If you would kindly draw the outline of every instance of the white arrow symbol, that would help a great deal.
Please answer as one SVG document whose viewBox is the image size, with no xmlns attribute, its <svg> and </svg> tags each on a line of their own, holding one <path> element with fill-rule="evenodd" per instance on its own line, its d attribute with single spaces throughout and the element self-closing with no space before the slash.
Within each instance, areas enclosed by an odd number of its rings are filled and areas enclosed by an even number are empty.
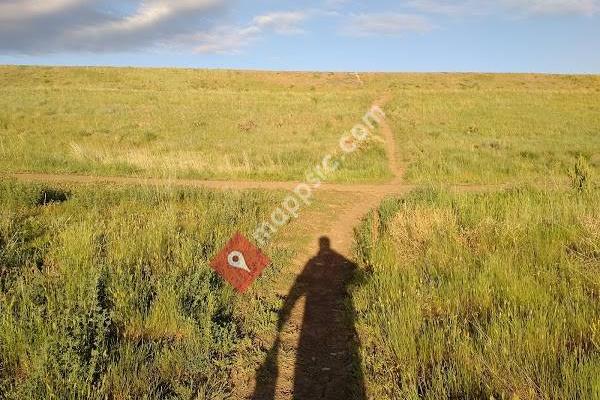
<svg viewBox="0 0 600 400">
<path fill-rule="evenodd" d="M 233 268 L 240 269 L 250 273 L 252 272 L 247 265 L 245 261 L 245 259 L 242 253 L 238 251 L 233 251 L 228 254 L 228 264 Z"/>
</svg>

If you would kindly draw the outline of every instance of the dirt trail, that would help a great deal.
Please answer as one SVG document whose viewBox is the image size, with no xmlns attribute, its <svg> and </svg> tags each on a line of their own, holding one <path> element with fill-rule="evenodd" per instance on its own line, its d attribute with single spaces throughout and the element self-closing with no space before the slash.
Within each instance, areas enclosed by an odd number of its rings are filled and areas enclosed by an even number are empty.
<svg viewBox="0 0 600 400">
<path fill-rule="evenodd" d="M 402 185 L 405 171 L 405 166 L 401 165 L 397 156 L 397 152 L 396 139 L 392 130 L 387 121 L 383 121 L 380 127 L 381 133 L 384 139 L 385 149 L 388 161 L 388 165 L 394 177 L 391 184 L 394 186 Z M 385 105 L 389 102 L 392 96 L 390 93 L 378 100 L 373 105 L 384 109 Z M 393 192 L 393 187 L 388 190 Z"/>
<path fill-rule="evenodd" d="M 3 176 L 26 182 L 38 182 L 76 184 L 103 184 L 126 185 L 136 185 L 166 187 L 180 187 L 203 188 L 223 190 L 239 190 L 254 189 L 277 190 L 293 190 L 300 182 L 227 181 L 215 180 L 175 179 L 165 179 L 145 177 L 95 176 L 72 174 L 31 173 L 24 172 L 20 173 L 7 173 Z M 341 184 L 327 183 L 320 186 L 319 191 L 374 194 L 382 195 L 399 190 L 405 192 L 413 190 L 415 186 L 402 184 L 401 178 L 405 170 L 399 166 L 397 159 L 394 134 L 385 120 L 380 127 L 381 134 L 384 138 L 389 167 L 395 177 L 391 182 L 382 184 Z M 392 96 L 388 94 L 372 104 L 383 108 Z"/>
<path fill-rule="evenodd" d="M 245 181 L 228 181 L 184 179 L 169 179 L 134 177 L 96 176 L 69 174 L 20 173 L 8 173 L 3 176 L 25 182 L 59 183 L 70 184 L 111 184 L 119 186 L 131 186 L 135 185 L 144 186 L 202 188 L 222 190 L 244 190 L 253 189 L 276 190 L 292 190 L 301 182 Z M 344 184 L 326 183 L 319 188 L 319 192 L 366 193 L 390 192 L 395 186 L 390 183 L 378 184 Z M 401 188 L 407 192 L 415 188 L 411 185 L 407 185 Z"/>
<path fill-rule="evenodd" d="M 299 182 L 227 181 L 184 179 L 169 179 L 134 177 L 95 176 L 68 174 L 52 174 L 19 172 L 0 174 L 0 179 L 15 179 L 22 182 L 31 182 L 55 184 L 68 184 L 85 185 L 108 184 L 118 186 L 145 186 L 164 187 L 201 188 L 217 190 L 293 190 Z M 419 185 L 409 184 L 404 184 L 399 174 L 388 183 L 376 184 L 334 184 L 330 183 L 324 184 L 319 188 L 319 192 L 328 192 L 344 194 L 365 194 L 384 195 L 392 193 L 407 193 L 419 187 Z M 493 192 L 507 189 L 515 186 L 515 184 L 455 184 L 451 185 L 437 185 L 445 190 L 456 192 Z M 530 185 L 542 189 L 552 190 L 565 189 L 566 185 L 540 183 Z"/>
<path fill-rule="evenodd" d="M 377 186 L 375 190 L 367 190 L 353 186 L 354 190 L 343 193 L 345 197 L 341 205 L 334 213 L 310 216 L 326 220 L 326 224 L 303 220 L 299 224 L 314 224 L 309 247 L 301 252 L 295 263 L 298 273 L 295 281 L 289 290 L 279 316 L 278 334 L 255 378 L 242 387 L 234 397 L 259 400 L 284 399 L 357 399 L 366 398 L 366 392 L 360 371 L 357 367 L 359 346 L 352 319 L 347 310 L 347 290 L 354 270 L 357 266 L 352 262 L 353 229 L 367 212 L 378 205 L 385 196 L 409 191 L 413 188 L 402 184 L 403 169 L 397 160 L 394 134 L 387 123 L 380 124 L 380 132 L 384 139 L 390 169 L 395 176 L 391 183 Z M 390 97 L 386 97 L 374 103 L 383 108 Z"/>
<path fill-rule="evenodd" d="M 348 284 L 357 265 L 352 263 L 351 248 L 353 240 L 353 229 L 364 215 L 388 194 L 409 192 L 414 186 L 401 184 L 401 170 L 396 160 L 393 134 L 386 122 L 380 125 L 380 132 L 385 140 L 385 147 L 394 178 L 391 183 L 364 185 L 325 184 L 318 189 L 343 200 L 328 212 L 307 212 L 299 223 L 311 227 L 305 232 L 310 238 L 310 245 L 299 253 L 294 262 L 293 268 L 297 271 L 295 282 L 283 293 L 287 299 L 280 313 L 280 320 L 277 338 L 267 356 L 265 363 L 258 369 L 255 377 L 237 387 L 233 397 L 240 399 L 287 399 L 298 398 L 315 399 L 319 398 L 332 399 L 364 398 L 364 384 L 354 368 L 357 359 L 358 345 L 353 322 L 348 320 L 346 305 Z M 292 190 L 298 182 L 214 181 L 182 179 L 175 180 L 151 178 L 22 173 L 10 173 L 3 175 L 20 181 L 73 184 L 141 185 L 167 187 L 186 187 L 228 190 L 262 189 L 271 190 Z M 383 107 L 385 99 L 375 104 Z"/>
</svg>

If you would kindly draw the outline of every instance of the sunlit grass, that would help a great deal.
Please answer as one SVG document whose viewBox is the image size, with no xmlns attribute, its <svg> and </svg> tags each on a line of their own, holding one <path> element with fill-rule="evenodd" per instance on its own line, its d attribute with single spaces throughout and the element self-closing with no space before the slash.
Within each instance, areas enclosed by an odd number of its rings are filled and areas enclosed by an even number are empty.
<svg viewBox="0 0 600 400">
<path fill-rule="evenodd" d="M 486 184 L 516 182 L 562 184 L 568 181 L 568 171 L 580 156 L 585 158 L 596 173 L 600 172 L 600 81 L 595 77 L 583 77 L 570 81 L 563 77 L 544 77 L 534 80 L 521 77 L 522 87 L 511 87 L 510 82 L 497 77 L 490 80 L 476 75 L 467 80 L 472 85 L 462 88 L 400 91 L 386 109 L 398 142 L 398 152 L 408 165 L 407 180 L 413 183 L 459 184 L 463 183 Z"/>
<path fill-rule="evenodd" d="M 363 346 L 363 364 L 373 398 L 411 399 L 468 398 L 553 398 L 595 398 L 600 392 L 600 283 L 600 191 L 583 194 L 575 192 L 547 193 L 525 188 L 495 194 L 455 195 L 434 191 L 419 191 L 404 200 L 390 199 L 368 217 L 357 232 L 357 255 L 364 269 L 352 293 Z"/>
<path fill-rule="evenodd" d="M 397 140 L 397 153 L 407 166 L 406 181 L 419 184 L 501 183 L 562 184 L 560 193 L 521 189 L 493 194 L 452 194 L 421 189 L 407 198 L 387 200 L 363 222 L 357 233 L 357 257 L 363 269 L 352 293 L 361 339 L 365 375 L 372 398 L 591 398 L 600 392 L 600 320 L 599 291 L 600 195 L 594 187 L 600 168 L 600 82 L 598 77 L 515 75 L 429 74 L 363 74 L 361 85 L 353 74 L 250 72 L 147 69 L 0 67 L 0 167 L 3 171 L 214 179 L 301 180 L 305 171 L 338 146 L 339 137 L 358 123 L 373 101 L 392 94 L 385 110 Z M 208 261 L 238 228 L 248 234 L 281 203 L 282 192 L 218 192 L 156 188 L 47 187 L 4 180 L 0 188 L 0 398 L 228 398 L 235 384 L 245 385 L 264 356 L 262 347 L 274 334 L 281 298 L 276 295 L 295 279 L 287 266 L 294 250 L 304 247 L 315 226 L 298 224 L 297 229 L 284 230 L 268 252 L 275 263 L 244 298 L 238 296 L 209 270 Z M 384 181 L 391 178 L 382 144 L 375 141 L 349 159 L 332 180 L 339 182 Z M 356 196 L 327 193 L 327 210 L 311 208 L 313 224 L 323 225 Z"/>
<path fill-rule="evenodd" d="M 595 171 L 600 170 L 600 79 L 595 76 L 506 75 L 472 74 L 362 74 L 362 86 L 351 73 L 289 73 L 156 69 L 0 67 L 0 169 L 13 172 L 17 171 L 216 179 L 301 180 L 304 172 L 337 146 L 341 136 L 356 124 L 374 101 L 390 93 L 392 101 L 384 107 L 397 139 L 397 152 L 408 166 L 407 179 L 414 183 L 491 183 L 548 181 L 562 184 L 567 178 L 566 169 L 580 156 L 585 157 Z M 371 150 L 348 164 L 333 180 L 340 182 L 383 181 L 392 177 L 381 145 L 373 142 Z"/>
<path fill-rule="evenodd" d="M 90 187 L 49 189 L 42 186 L 2 182 L 0 186 L 1 209 L 0 214 L 0 398 L 135 398 L 196 397 L 225 398 L 236 383 L 230 379 L 234 367 L 239 375 L 261 355 L 253 339 L 272 331 L 279 299 L 268 289 L 292 254 L 289 250 L 274 245 L 268 249 L 273 265 L 245 297 L 238 296 L 208 267 L 208 262 L 237 229 L 250 234 L 261 217 L 266 217 L 280 197 L 277 193 L 255 192 L 215 192 L 142 188 L 127 189 Z"/>
<path fill-rule="evenodd" d="M 13 172 L 17 171 L 219 179 L 302 180 L 305 172 L 338 146 L 340 138 L 356 124 L 368 110 L 377 94 L 345 87 L 342 75 L 307 76 L 283 75 L 279 84 L 272 84 L 267 77 L 277 82 L 278 74 L 169 70 L 61 69 L 3 67 L 0 71 L 0 87 L 3 93 L 0 100 L 0 169 Z M 344 182 L 384 180 L 390 176 L 381 144 L 374 143 L 372 149 L 354 162 L 349 162 L 335 180 Z M 309 79 L 314 85 L 302 84 L 302 79 Z"/>
</svg>

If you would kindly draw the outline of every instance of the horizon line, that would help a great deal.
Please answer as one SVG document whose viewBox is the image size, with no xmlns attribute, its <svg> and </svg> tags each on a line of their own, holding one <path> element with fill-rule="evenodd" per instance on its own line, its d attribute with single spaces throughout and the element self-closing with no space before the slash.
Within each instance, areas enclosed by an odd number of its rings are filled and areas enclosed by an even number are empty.
<svg viewBox="0 0 600 400">
<path fill-rule="evenodd" d="M 131 65 L 109 64 L 42 64 L 0 63 L 0 67 L 17 67 L 40 68 L 100 68 L 123 69 L 145 69 L 186 70 L 221 71 L 255 72 L 272 73 L 310 73 L 363 74 L 421 74 L 425 75 L 430 74 L 478 74 L 501 75 L 536 75 L 559 76 L 571 76 L 575 75 L 584 76 L 600 76 L 600 71 L 596 72 L 575 72 L 553 71 L 529 71 L 473 70 L 423 70 L 419 71 L 415 70 L 325 70 L 299 69 L 261 69 L 249 68 L 185 66 L 177 65 Z"/>
</svg>

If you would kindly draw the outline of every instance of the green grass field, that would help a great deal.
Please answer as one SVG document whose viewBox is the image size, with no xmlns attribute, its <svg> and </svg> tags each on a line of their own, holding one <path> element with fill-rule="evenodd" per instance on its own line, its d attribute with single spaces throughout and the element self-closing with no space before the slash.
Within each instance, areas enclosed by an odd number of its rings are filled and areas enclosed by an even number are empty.
<svg viewBox="0 0 600 400">
<path fill-rule="evenodd" d="M 280 196 L 275 192 L 212 192 L 145 188 L 127 189 L 91 187 L 54 188 L 38 185 L 24 185 L 9 181 L 0 183 L 0 200 L 3 206 L 0 212 L 0 398 L 144 398 L 189 397 L 226 398 L 234 383 L 230 380 L 233 369 L 240 373 L 262 355 L 254 344 L 258 338 L 273 330 L 278 300 L 272 290 L 273 281 L 293 254 L 290 249 L 274 245 L 268 252 L 274 264 L 245 297 L 238 296 L 211 271 L 207 263 L 238 228 L 250 234 L 259 219 L 269 212 Z"/>
<path fill-rule="evenodd" d="M 219 71 L 107 69 L 0 67 L 0 169 L 12 172 L 40 172 L 180 178 L 278 180 L 301 180 L 308 168 L 321 161 L 323 156 L 337 148 L 340 137 L 360 120 L 375 99 L 376 94 L 345 87 L 346 75 L 284 75 Z M 349 162 L 335 180 L 342 182 L 381 181 L 389 177 L 382 145 L 374 143 L 359 159 Z"/>
<path fill-rule="evenodd" d="M 442 191 L 424 190 L 413 193 L 405 199 L 389 199 L 367 217 L 357 232 L 357 258 L 361 261 L 363 273 L 357 278 L 352 295 L 363 347 L 363 365 L 373 398 L 408 399 L 474 398 L 515 399 L 597 399 L 600 394 L 600 278 L 600 193 L 546 192 L 523 188 L 492 194 L 449 194 Z"/>
<path fill-rule="evenodd" d="M 80 68 L 0 67 L 0 169 L 11 172 L 36 172 L 213 179 L 300 180 L 308 168 L 337 146 L 340 137 L 357 123 L 373 102 L 389 93 L 393 99 L 384 107 L 397 139 L 398 154 L 408 167 L 407 180 L 414 183 L 452 183 L 563 182 L 568 168 L 579 155 L 586 157 L 594 170 L 600 171 L 600 78 L 577 76 L 443 74 L 365 74 L 361 86 L 353 74 L 313 73 L 277 73 L 191 70 Z M 373 142 L 360 158 L 353 159 L 334 180 L 338 182 L 380 182 L 391 178 L 381 144 Z"/>
<path fill-rule="evenodd" d="M 352 214 L 352 207 L 397 187 L 383 184 L 380 192 L 325 191 L 265 249 L 274 263 L 245 296 L 238 295 L 209 269 L 208 262 L 237 229 L 250 236 L 289 193 L 274 190 L 226 191 L 171 187 L 24 183 L 5 175 L 17 173 L 271 181 L 296 180 L 338 146 L 339 138 L 356 124 L 375 101 L 388 98 L 384 108 L 396 141 L 396 152 L 413 193 L 390 197 L 360 222 L 356 216 L 355 260 L 360 266 L 345 304 L 359 334 L 362 374 L 369 399 L 600 399 L 600 76 L 436 74 L 362 74 L 360 83 L 354 74 L 102 68 L 0 67 L 0 398 L 226 399 L 253 380 L 276 334 L 280 310 L 298 273 L 292 261 L 334 222 Z M 385 183 L 393 179 L 383 142 L 372 141 L 330 178 L 335 183 Z M 349 239 L 353 226 L 345 222 Z"/>
<path fill-rule="evenodd" d="M 600 171 L 600 81 L 594 77 L 571 79 L 564 77 L 533 78 L 521 77 L 522 86 L 512 88 L 509 82 L 500 78 L 476 77 L 468 80 L 469 84 L 463 87 L 422 91 L 407 90 L 396 96 L 387 111 L 397 137 L 399 154 L 408 164 L 407 181 L 420 184 L 489 184 L 514 182 L 523 183 L 559 184 L 565 182 L 568 170 L 579 156 L 585 157 L 596 172 Z"/>
</svg>

